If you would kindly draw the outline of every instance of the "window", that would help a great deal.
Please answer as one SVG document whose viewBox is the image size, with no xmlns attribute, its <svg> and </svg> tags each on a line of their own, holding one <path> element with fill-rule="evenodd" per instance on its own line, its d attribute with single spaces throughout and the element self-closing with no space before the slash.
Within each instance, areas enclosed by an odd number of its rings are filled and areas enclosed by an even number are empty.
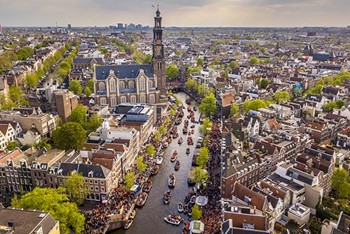
<svg viewBox="0 0 350 234">
<path fill-rule="evenodd" d="M 104 181 L 100 181 L 100 184 L 103 185 L 104 185 Z"/>
<path fill-rule="evenodd" d="M 133 89 L 134 87 L 134 81 L 129 81 L 128 83 L 128 87 L 129 89 Z"/>
<path fill-rule="evenodd" d="M 111 97 L 111 105 L 112 107 L 117 105 L 116 97 L 112 96 L 114 97 Z"/>
<path fill-rule="evenodd" d="M 115 92 L 116 90 L 116 85 L 115 80 L 113 77 L 110 81 L 110 90 L 111 92 Z"/>
<path fill-rule="evenodd" d="M 155 96 L 156 95 L 152 94 L 148 97 L 150 98 L 150 103 L 153 104 L 155 103 Z"/>
<path fill-rule="evenodd" d="M 119 83 L 120 89 L 125 89 L 125 85 L 124 81 L 120 81 Z"/>
<path fill-rule="evenodd" d="M 123 96 L 120 98 L 121 102 L 122 103 L 126 103 L 126 98 L 127 97 Z"/>
<path fill-rule="evenodd" d="M 107 98 L 102 97 L 104 98 L 100 98 L 100 104 L 102 105 L 106 105 L 107 104 L 106 99 Z"/>
<path fill-rule="evenodd" d="M 144 91 L 145 89 L 145 78 L 142 77 L 140 80 L 140 91 Z"/>
<path fill-rule="evenodd" d="M 144 94 L 141 94 L 140 97 L 140 103 L 146 103 L 146 99 Z"/>
<path fill-rule="evenodd" d="M 153 86 L 153 81 L 149 80 L 148 83 L 149 88 L 152 88 Z"/>
<path fill-rule="evenodd" d="M 99 85 L 99 91 L 105 91 L 106 87 L 105 88 L 105 83 L 104 82 L 100 82 Z"/>
<path fill-rule="evenodd" d="M 131 96 L 131 103 L 136 103 L 136 96 Z"/>
<path fill-rule="evenodd" d="M 99 191 L 99 187 L 97 186 L 95 186 L 95 190 L 96 192 Z"/>
</svg>

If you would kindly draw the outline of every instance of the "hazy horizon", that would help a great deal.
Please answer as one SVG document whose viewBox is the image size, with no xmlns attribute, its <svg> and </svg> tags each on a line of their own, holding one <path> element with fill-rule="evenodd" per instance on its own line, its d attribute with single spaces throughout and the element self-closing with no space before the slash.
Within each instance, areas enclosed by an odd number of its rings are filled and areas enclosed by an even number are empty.
<svg viewBox="0 0 350 234">
<path fill-rule="evenodd" d="M 345 0 L 230 0 L 162 0 L 160 4 L 160 9 L 163 19 L 163 25 L 167 27 L 345 27 L 349 25 L 346 15 L 350 5 L 350 1 Z M 119 23 L 128 24 L 132 23 L 153 26 L 153 19 L 156 9 L 151 7 L 157 3 L 146 0 L 133 0 L 118 2 L 111 0 L 53 0 L 49 2 L 42 0 L 0 0 L 0 24 L 4 27 L 38 27 L 57 26 L 66 26 L 70 24 L 74 27 L 103 27 Z"/>
</svg>

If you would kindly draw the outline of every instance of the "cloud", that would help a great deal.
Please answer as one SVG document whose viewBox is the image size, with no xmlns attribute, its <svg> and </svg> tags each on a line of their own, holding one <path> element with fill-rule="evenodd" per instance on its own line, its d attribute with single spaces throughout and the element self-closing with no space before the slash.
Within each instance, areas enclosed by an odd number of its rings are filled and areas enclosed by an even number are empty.
<svg viewBox="0 0 350 234">
<path fill-rule="evenodd" d="M 346 26 L 348 23 L 346 17 L 350 4 L 350 0 L 163 0 L 159 2 L 165 26 L 279 26 L 330 25 L 339 25 Z M 127 23 L 140 23 L 146 25 L 153 25 L 153 18 L 155 9 L 150 6 L 157 1 L 145 0 L 51 0 L 0 0 L 0 24 L 9 26 L 13 25 L 18 26 L 45 26 L 54 25 L 56 21 L 60 25 L 65 25 L 70 23 L 74 26 L 103 26 L 114 25 L 118 22 Z"/>
</svg>

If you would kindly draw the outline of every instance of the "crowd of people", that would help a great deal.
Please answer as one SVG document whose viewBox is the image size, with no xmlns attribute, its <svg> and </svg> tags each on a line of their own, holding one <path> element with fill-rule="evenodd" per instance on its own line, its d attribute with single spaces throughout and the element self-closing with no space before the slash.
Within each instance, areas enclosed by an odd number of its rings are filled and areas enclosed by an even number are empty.
<svg viewBox="0 0 350 234">
<path fill-rule="evenodd" d="M 134 198 L 132 194 L 122 188 L 121 185 L 114 189 L 114 190 L 110 195 L 107 203 L 98 205 L 92 210 L 85 212 L 86 219 L 85 226 L 85 233 L 91 233 L 93 234 L 104 233 L 109 217 L 116 214 L 120 214 L 123 219 L 133 208 Z"/>
</svg>

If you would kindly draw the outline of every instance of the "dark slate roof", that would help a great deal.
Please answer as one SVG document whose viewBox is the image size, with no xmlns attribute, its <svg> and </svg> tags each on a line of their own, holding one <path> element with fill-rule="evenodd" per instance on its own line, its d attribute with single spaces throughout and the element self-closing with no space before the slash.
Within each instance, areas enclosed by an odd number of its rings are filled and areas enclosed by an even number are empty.
<svg viewBox="0 0 350 234">
<path fill-rule="evenodd" d="M 62 175 L 65 176 L 69 176 L 72 171 L 75 171 L 82 174 L 84 178 L 85 177 L 89 177 L 89 172 L 93 171 L 93 178 L 106 178 L 110 170 L 100 165 L 85 164 L 67 163 L 61 163 L 59 167 L 59 171 L 61 168 L 62 172 Z"/>
<path fill-rule="evenodd" d="M 307 184 L 312 185 L 313 180 L 311 175 L 307 175 L 306 173 L 301 173 L 301 171 L 299 172 L 295 171 L 294 168 L 291 168 L 287 170 L 287 176 L 288 176 L 294 179 L 298 180 Z"/>
<path fill-rule="evenodd" d="M 78 64 L 83 63 L 91 63 L 92 60 L 94 60 L 99 64 L 104 64 L 104 62 L 103 58 L 98 57 L 100 58 L 74 58 L 73 60 L 73 64 L 78 63 Z"/>
<path fill-rule="evenodd" d="M 317 95 L 309 94 L 306 96 L 306 100 L 312 101 L 321 102 L 322 98 L 322 96 L 321 95 Z"/>
<path fill-rule="evenodd" d="M 105 80 L 109 75 L 110 70 L 113 70 L 115 75 L 119 78 L 135 78 L 138 76 L 140 69 L 143 69 L 147 77 L 152 77 L 154 76 L 153 72 L 153 68 L 152 65 L 148 64 L 142 65 L 128 64 L 126 65 L 112 65 L 100 66 L 96 66 L 95 71 L 96 79 L 99 80 Z"/>
<path fill-rule="evenodd" d="M 49 233 L 55 225 L 57 221 L 55 221 L 51 215 L 45 212 L 29 210 L 11 209 L 0 209 L 0 226 L 8 226 L 8 222 L 13 222 L 15 229 L 15 233 L 21 234 L 32 233 L 33 229 L 35 232 L 41 226 L 43 233 Z"/>
<path fill-rule="evenodd" d="M 350 216 L 347 215 L 342 212 L 339 218 L 338 225 L 337 229 L 345 233 L 350 233 Z"/>
</svg>

